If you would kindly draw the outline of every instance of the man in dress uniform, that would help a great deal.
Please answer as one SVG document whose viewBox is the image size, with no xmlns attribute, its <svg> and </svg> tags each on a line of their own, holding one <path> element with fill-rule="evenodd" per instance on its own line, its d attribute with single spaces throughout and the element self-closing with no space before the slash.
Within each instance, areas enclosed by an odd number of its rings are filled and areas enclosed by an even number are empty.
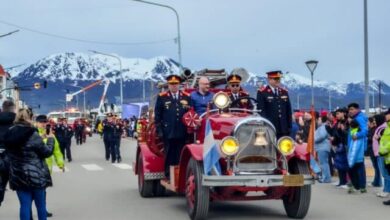
<svg viewBox="0 0 390 220">
<path fill-rule="evenodd" d="M 253 109 L 253 105 L 252 102 L 248 99 L 244 98 L 236 102 L 234 101 L 242 97 L 249 97 L 249 93 L 248 93 L 241 88 L 241 84 L 242 78 L 239 74 L 239 72 L 244 71 L 246 72 L 246 70 L 242 68 L 235 68 L 227 78 L 228 88 L 230 90 L 228 93 L 232 102 L 231 108 L 236 108 Z"/>
<path fill-rule="evenodd" d="M 108 161 L 110 159 L 111 149 L 111 141 L 113 134 L 113 117 L 112 113 L 108 113 L 106 116 L 107 118 L 103 120 L 102 124 L 103 126 L 103 138 L 105 149 L 105 159 Z"/>
<path fill-rule="evenodd" d="M 60 146 L 61 152 L 63 155 L 63 156 L 65 160 L 65 155 L 68 160 L 68 162 L 71 162 L 72 160 L 71 149 L 71 139 L 74 133 L 72 127 L 67 124 L 67 119 L 65 118 L 60 118 L 59 121 L 55 127 L 54 126 L 55 135 L 58 141 Z"/>
<path fill-rule="evenodd" d="M 291 131 L 292 123 L 292 111 L 288 93 L 286 89 L 280 87 L 280 80 L 282 76 L 282 71 L 272 71 L 267 73 L 268 81 L 268 85 L 264 86 L 258 90 L 257 95 L 257 100 L 258 104 L 257 109 L 261 110 L 260 114 L 272 122 L 276 129 L 277 134 L 277 138 L 284 136 L 289 136 Z"/>
<path fill-rule="evenodd" d="M 75 126 L 74 130 L 75 130 L 76 143 L 77 145 L 81 145 L 83 142 L 83 136 L 85 128 L 84 124 L 82 123 L 81 119 L 78 119 Z"/>
<path fill-rule="evenodd" d="M 112 134 L 110 142 L 111 154 L 111 159 L 112 163 L 115 163 L 116 161 L 119 163 L 122 161 L 120 151 L 120 144 L 123 132 L 123 126 L 120 120 L 120 119 L 115 118 L 118 117 L 115 115 L 113 120 L 112 123 Z"/>
<path fill-rule="evenodd" d="M 190 98 L 189 94 L 179 90 L 179 86 L 182 80 L 178 75 L 169 75 L 166 79 L 168 83 L 168 91 L 160 93 L 157 99 L 155 107 L 155 120 L 158 136 L 163 139 L 165 156 L 165 175 L 169 180 L 169 170 L 170 166 L 178 165 L 181 151 L 185 143 L 186 132 L 186 128 L 182 121 L 183 114 L 191 107 Z"/>
</svg>

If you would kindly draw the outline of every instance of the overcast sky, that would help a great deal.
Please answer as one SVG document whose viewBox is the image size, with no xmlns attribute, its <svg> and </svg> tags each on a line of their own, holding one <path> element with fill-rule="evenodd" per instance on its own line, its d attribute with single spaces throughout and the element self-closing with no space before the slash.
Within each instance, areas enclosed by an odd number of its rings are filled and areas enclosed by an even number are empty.
<svg viewBox="0 0 390 220">
<path fill-rule="evenodd" d="M 155 0 L 158 2 L 172 6 L 179 12 L 181 23 L 183 65 L 194 69 L 209 68 L 224 68 L 228 70 L 241 66 L 252 72 L 263 73 L 269 70 L 278 69 L 297 73 L 310 77 L 304 62 L 309 59 L 318 59 L 319 63 L 314 79 L 344 82 L 353 81 L 362 81 L 364 77 L 363 34 L 363 0 L 206 0 Z M 176 18 L 170 10 L 127 0 L 8 0 L 1 3 L 0 22 L 8 22 L 43 32 L 91 41 L 114 42 L 147 42 L 162 41 L 161 43 L 136 45 L 103 45 L 70 41 L 41 35 L 24 30 L 7 37 L 0 38 L 0 64 L 7 67 L 24 63 L 29 64 L 54 53 L 69 52 L 87 52 L 91 49 L 122 55 L 120 56 L 149 58 L 163 55 L 178 60 L 177 47 L 173 40 L 177 34 Z M 368 0 L 369 28 L 370 77 L 383 79 L 390 83 L 389 71 L 390 67 L 390 0 Z M 18 29 L 14 27 L 0 23 L 0 35 Z"/>
</svg>

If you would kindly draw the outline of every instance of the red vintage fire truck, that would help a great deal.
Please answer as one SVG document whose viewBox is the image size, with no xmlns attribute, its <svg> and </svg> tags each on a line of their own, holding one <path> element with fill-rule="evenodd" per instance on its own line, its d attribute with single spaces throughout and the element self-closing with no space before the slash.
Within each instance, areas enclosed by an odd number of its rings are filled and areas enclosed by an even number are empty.
<svg viewBox="0 0 390 220">
<path fill-rule="evenodd" d="M 184 72 L 186 80 L 183 84 L 184 91 L 191 92 L 195 90 L 199 77 L 208 76 L 215 95 L 212 102 L 217 107 L 195 118 L 191 113 L 185 115 L 183 120 L 192 134 L 181 152 L 180 163 L 170 169 L 170 180 L 165 179 L 164 172 L 164 158 L 163 143 L 157 136 L 153 118 L 153 111 L 149 110 L 149 117 L 143 120 L 143 125 L 139 137 L 134 166 L 135 173 L 138 177 L 138 184 L 139 192 L 142 197 L 157 197 L 165 195 L 166 191 L 170 191 L 186 196 L 189 217 L 193 220 L 203 219 L 207 218 L 210 202 L 221 200 L 225 201 L 270 200 L 282 200 L 287 216 L 291 218 L 305 218 L 309 208 L 311 195 L 311 185 L 315 183 L 309 169 L 310 156 L 306 149 L 295 144 L 293 140 L 289 137 L 276 138 L 276 131 L 271 122 L 260 116 L 259 111 L 235 108 L 230 108 L 231 101 L 223 85 L 226 84 L 226 74 L 225 70 L 213 71 L 208 69 L 194 73 Z M 211 127 L 213 136 L 220 153 L 219 166 L 222 173 L 205 173 L 203 157 L 205 133 L 207 122 Z M 243 97 L 252 101 L 257 102 L 253 98 Z M 245 74 L 242 78 L 248 78 Z"/>
</svg>

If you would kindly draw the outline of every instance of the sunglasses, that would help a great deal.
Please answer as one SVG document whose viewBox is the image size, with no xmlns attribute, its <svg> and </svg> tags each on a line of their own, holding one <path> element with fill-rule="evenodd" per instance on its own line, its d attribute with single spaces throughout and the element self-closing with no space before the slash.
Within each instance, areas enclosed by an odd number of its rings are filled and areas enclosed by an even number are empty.
<svg viewBox="0 0 390 220">
<path fill-rule="evenodd" d="M 180 83 L 168 83 L 171 85 L 178 85 Z"/>
<path fill-rule="evenodd" d="M 271 78 L 276 81 L 280 81 L 282 79 L 280 78 Z"/>
<path fill-rule="evenodd" d="M 229 86 L 234 87 L 240 87 L 240 85 L 238 84 L 232 84 Z"/>
</svg>

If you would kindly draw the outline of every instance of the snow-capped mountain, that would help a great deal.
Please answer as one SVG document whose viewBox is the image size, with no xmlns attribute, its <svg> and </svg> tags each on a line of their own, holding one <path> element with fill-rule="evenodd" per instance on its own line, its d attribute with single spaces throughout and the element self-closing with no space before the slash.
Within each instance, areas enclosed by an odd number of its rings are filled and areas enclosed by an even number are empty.
<svg viewBox="0 0 390 220">
<path fill-rule="evenodd" d="M 148 60 L 139 58 L 135 59 L 132 59 L 120 57 L 118 58 L 97 54 L 90 55 L 82 53 L 64 53 L 62 54 L 55 54 L 48 57 L 44 58 L 33 64 L 19 74 L 18 77 L 29 78 L 33 77 L 45 79 L 49 81 L 64 81 L 68 80 L 85 81 L 107 78 L 114 82 L 120 78 L 122 72 L 123 81 L 148 79 L 157 80 L 163 80 L 166 75 L 173 73 L 177 73 L 180 70 L 178 64 L 172 59 L 165 57 L 156 57 Z"/>
<path fill-rule="evenodd" d="M 358 90 L 355 92 L 360 92 L 364 90 L 364 82 L 342 83 L 338 83 L 331 81 L 323 81 L 313 79 L 313 87 L 318 90 L 325 90 L 329 93 L 330 92 L 335 95 L 345 95 L 353 90 Z M 295 73 L 288 73 L 283 74 L 282 83 L 283 85 L 290 90 L 298 90 L 310 88 L 311 90 L 311 79 Z M 378 93 L 379 89 L 378 87 L 379 83 L 382 83 L 382 91 L 381 89 L 382 94 L 387 94 L 389 91 L 387 84 L 380 80 L 371 80 L 369 86 L 369 91 L 372 93 Z M 249 73 L 250 76 L 248 82 L 252 86 L 264 84 L 266 83 L 266 76 L 260 76 L 254 73 Z"/>
<path fill-rule="evenodd" d="M 161 81 L 168 75 L 174 73 L 179 73 L 179 68 L 178 63 L 167 57 L 157 57 L 149 59 L 133 58 L 128 58 L 120 57 L 121 67 L 117 58 L 96 54 L 89 55 L 84 53 L 62 53 L 49 56 L 38 61 L 17 74 L 13 73 L 15 81 L 21 85 L 30 84 L 33 82 L 48 80 L 48 88 L 32 92 L 22 92 L 22 98 L 32 105 L 41 104 L 43 113 L 55 109 L 60 109 L 65 107 L 65 94 L 68 92 L 72 93 L 80 89 L 79 86 L 84 87 L 99 79 L 109 79 L 111 82 L 107 95 L 108 103 L 118 103 L 120 87 L 118 83 L 122 73 L 124 81 L 124 103 L 127 103 L 142 100 L 143 91 L 145 91 L 146 101 L 158 92 L 155 88 L 155 83 Z M 362 82 L 342 83 L 314 80 L 314 90 L 317 108 L 328 108 L 329 104 L 329 96 L 331 97 L 332 107 L 341 106 L 345 105 L 349 102 L 354 101 L 362 103 L 363 99 L 364 84 Z M 294 108 L 304 108 L 309 106 L 311 90 L 311 78 L 294 73 L 287 73 L 283 75 L 282 83 L 289 91 L 291 100 Z M 244 86 L 254 98 L 256 95 L 256 91 L 259 85 L 267 83 L 265 74 L 257 74 L 250 71 L 248 81 Z M 103 86 L 98 86 L 86 92 L 87 105 L 92 108 L 97 106 L 103 91 Z M 389 102 L 389 97 L 385 95 L 390 93 L 390 87 L 382 81 L 382 95 L 383 103 Z M 379 79 L 370 83 L 370 91 L 373 94 L 378 94 L 378 87 Z M 79 103 L 82 103 L 80 95 Z M 74 102 L 69 105 L 75 105 Z M 377 97 L 375 97 L 377 103 Z"/>
</svg>

